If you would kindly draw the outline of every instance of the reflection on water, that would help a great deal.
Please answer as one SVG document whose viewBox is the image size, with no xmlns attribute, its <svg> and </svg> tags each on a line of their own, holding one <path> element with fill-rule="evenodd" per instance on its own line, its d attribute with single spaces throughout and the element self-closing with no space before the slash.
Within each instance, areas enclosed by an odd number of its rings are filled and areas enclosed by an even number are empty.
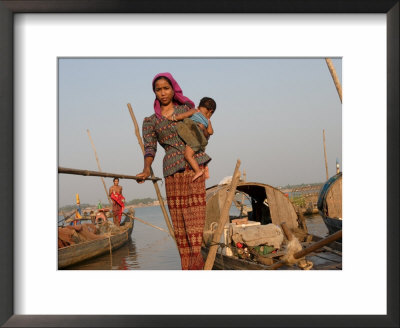
<svg viewBox="0 0 400 328">
<path fill-rule="evenodd" d="M 148 226 L 136 220 L 130 241 L 120 248 L 112 252 L 101 256 L 67 268 L 71 270 L 180 270 L 180 260 L 178 252 L 173 240 L 167 233 Z M 136 208 L 136 216 L 152 224 L 167 230 L 163 215 L 159 207 Z M 306 223 L 310 233 L 323 237 L 327 235 L 328 231 L 320 215 L 314 215 L 306 218 Z"/>
</svg>

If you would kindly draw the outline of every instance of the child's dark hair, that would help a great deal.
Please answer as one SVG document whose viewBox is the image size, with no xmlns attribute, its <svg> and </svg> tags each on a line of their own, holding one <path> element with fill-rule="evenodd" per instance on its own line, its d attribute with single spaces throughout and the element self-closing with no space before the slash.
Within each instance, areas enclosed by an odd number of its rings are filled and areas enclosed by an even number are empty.
<svg viewBox="0 0 400 328">
<path fill-rule="evenodd" d="M 117 180 L 119 181 L 119 178 L 118 177 L 114 177 L 113 179 L 113 183 L 116 179 Z"/>
<path fill-rule="evenodd" d="M 216 108 L 216 102 L 211 98 L 207 97 L 203 97 L 200 101 L 198 108 L 199 107 L 204 107 L 213 112 L 215 112 Z"/>
</svg>

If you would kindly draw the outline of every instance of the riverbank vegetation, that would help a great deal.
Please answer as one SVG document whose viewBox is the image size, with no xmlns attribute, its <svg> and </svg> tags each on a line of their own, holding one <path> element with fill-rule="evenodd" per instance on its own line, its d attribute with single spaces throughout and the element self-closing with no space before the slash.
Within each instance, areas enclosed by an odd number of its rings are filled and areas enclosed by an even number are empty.
<svg viewBox="0 0 400 328">
<path fill-rule="evenodd" d="M 125 206 L 136 205 L 148 205 L 153 204 L 156 200 L 157 199 L 147 197 L 149 198 L 145 198 L 133 199 L 129 201 L 125 202 Z M 74 210 L 78 207 L 75 203 L 74 205 L 66 205 L 62 207 L 59 208 L 60 213 L 61 211 L 68 212 Z M 97 204 L 93 204 L 83 203 L 79 205 L 82 209 L 90 207 L 96 207 L 99 205 Z M 106 203 L 100 202 L 103 207 L 108 205 L 108 203 Z"/>
</svg>

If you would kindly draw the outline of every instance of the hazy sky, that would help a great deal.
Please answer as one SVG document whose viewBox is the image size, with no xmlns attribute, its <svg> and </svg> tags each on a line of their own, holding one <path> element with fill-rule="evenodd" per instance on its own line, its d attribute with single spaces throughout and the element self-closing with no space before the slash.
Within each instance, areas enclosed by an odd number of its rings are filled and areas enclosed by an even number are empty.
<svg viewBox="0 0 400 328">
<path fill-rule="evenodd" d="M 206 152 L 213 158 L 209 165 L 211 178 L 207 181 L 207 187 L 216 184 L 226 176 L 232 175 L 237 159 L 242 160 L 241 169 L 246 171 L 248 181 L 256 181 L 275 186 L 291 184 L 322 182 L 326 180 L 323 147 L 323 129 L 325 129 L 329 174 L 334 175 L 336 159 L 341 163 L 342 155 L 342 113 L 340 100 L 324 58 L 296 59 L 275 59 L 267 58 L 237 59 L 205 58 L 191 59 L 138 58 L 94 59 L 60 58 L 59 63 L 59 104 L 58 108 L 59 166 L 97 171 L 97 163 L 86 130 L 89 129 L 98 153 L 101 167 L 104 172 L 135 175 L 143 170 L 143 157 L 134 132 L 134 127 L 126 104 L 130 102 L 141 129 L 143 118 L 153 114 L 154 95 L 151 85 L 152 78 L 159 72 L 170 72 L 180 84 L 184 94 L 197 104 L 202 97 L 207 96 L 216 99 L 217 109 L 212 118 L 214 134 L 210 139 Z M 59 206 L 73 204 L 78 192 L 82 203 L 106 202 L 106 195 L 100 178 L 59 174 Z M 120 180 L 126 199 L 150 197 L 157 198 L 151 181 L 140 185 L 132 180 Z M 162 159 L 165 151 L 159 146 L 153 166 L 155 175 L 162 178 Z M 342 78 L 341 59 L 333 59 L 338 76 Z M 112 185 L 112 178 L 105 178 L 107 189 Z M 164 184 L 161 189 L 164 196 Z"/>
</svg>

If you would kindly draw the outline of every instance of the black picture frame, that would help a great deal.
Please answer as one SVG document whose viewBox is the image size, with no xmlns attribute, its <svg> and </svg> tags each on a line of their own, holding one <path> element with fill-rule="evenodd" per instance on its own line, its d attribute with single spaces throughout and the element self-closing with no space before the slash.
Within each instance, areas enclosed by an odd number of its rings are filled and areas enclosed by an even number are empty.
<svg viewBox="0 0 400 328">
<path fill-rule="evenodd" d="M 0 159 L 0 203 L 3 215 L 0 220 L 0 323 L 5 327 L 149 327 L 165 326 L 186 327 L 208 326 L 301 327 L 399 327 L 399 203 L 399 75 L 399 0 L 274 0 L 270 1 L 254 0 L 189 1 L 181 0 L 160 1 L 113 0 L 71 1 L 40 0 L 36 1 L 0 0 L 0 106 L 1 110 L 0 129 L 0 148 L 2 152 Z M 145 315 L 92 316 L 88 315 L 14 315 L 13 246 L 13 179 L 14 175 L 13 144 L 13 16 L 17 13 L 385 13 L 387 18 L 387 243 L 387 315 L 372 315 L 368 316 L 354 315 L 317 315 L 307 316 L 289 315 L 285 316 L 271 315 L 266 316 L 260 315 L 212 315 L 173 315 L 169 316 Z"/>
</svg>

